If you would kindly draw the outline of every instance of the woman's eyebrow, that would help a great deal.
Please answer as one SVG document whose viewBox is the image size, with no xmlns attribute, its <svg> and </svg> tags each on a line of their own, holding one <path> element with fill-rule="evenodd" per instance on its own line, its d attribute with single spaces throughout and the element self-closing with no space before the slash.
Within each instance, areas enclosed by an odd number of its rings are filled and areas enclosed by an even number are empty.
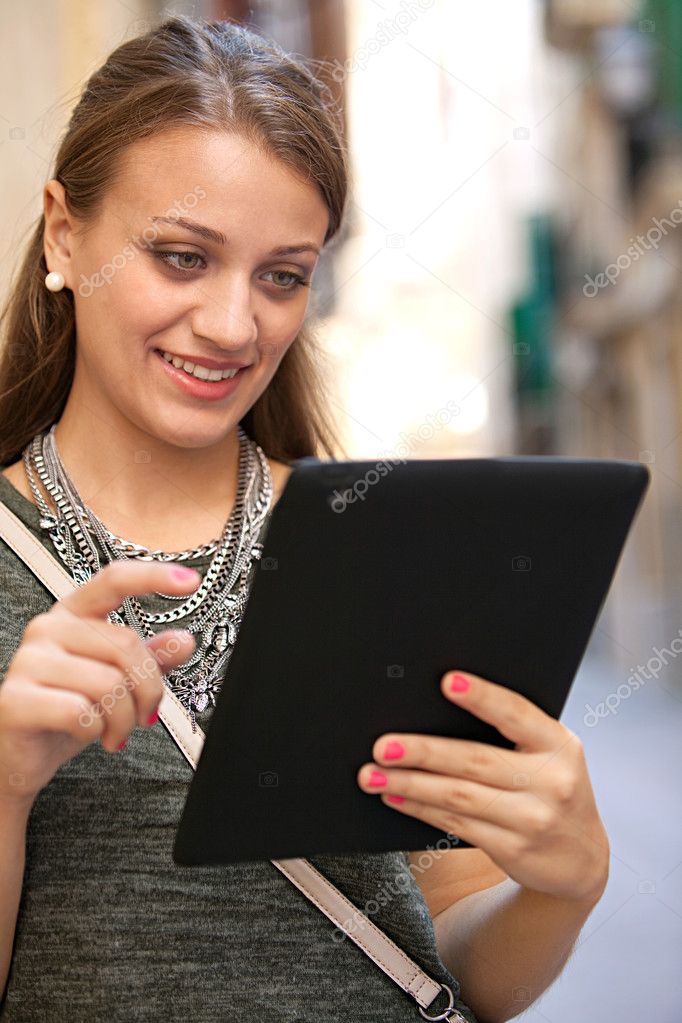
<svg viewBox="0 0 682 1023">
<path fill-rule="evenodd" d="M 222 245 L 226 244 L 227 240 L 224 234 L 199 223 L 186 218 L 176 217 L 154 216 L 149 219 L 154 223 L 165 223 L 174 226 L 179 226 L 209 241 Z M 319 248 L 311 242 L 306 242 L 298 245 L 278 247 L 272 251 L 271 255 L 285 255 L 312 251 L 319 255 Z"/>
</svg>

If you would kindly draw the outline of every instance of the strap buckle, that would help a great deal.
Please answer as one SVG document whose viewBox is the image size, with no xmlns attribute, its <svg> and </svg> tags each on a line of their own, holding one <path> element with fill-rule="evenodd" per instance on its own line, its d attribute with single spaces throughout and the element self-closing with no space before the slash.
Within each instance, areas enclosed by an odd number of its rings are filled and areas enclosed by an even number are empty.
<svg viewBox="0 0 682 1023">
<path fill-rule="evenodd" d="M 449 997 L 449 1004 L 440 1014 L 434 1015 L 430 1015 L 425 1012 L 421 1006 L 418 1006 L 420 1015 L 425 1019 L 430 1021 L 453 1020 L 457 1023 L 467 1023 L 464 1018 L 454 1006 L 454 996 L 452 990 L 442 982 L 440 987 L 447 992 Z"/>
</svg>

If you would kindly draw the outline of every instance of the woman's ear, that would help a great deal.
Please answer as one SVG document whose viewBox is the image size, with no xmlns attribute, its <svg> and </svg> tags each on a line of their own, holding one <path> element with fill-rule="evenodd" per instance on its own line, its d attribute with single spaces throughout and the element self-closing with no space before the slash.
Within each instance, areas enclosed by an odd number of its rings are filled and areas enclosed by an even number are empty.
<svg viewBox="0 0 682 1023">
<path fill-rule="evenodd" d="M 48 271 L 58 271 L 62 273 L 67 287 L 72 288 L 71 272 L 73 223 L 66 206 L 65 187 L 56 179 L 50 179 L 43 188 L 43 209 L 45 222 L 44 235 L 44 255 Z"/>
</svg>

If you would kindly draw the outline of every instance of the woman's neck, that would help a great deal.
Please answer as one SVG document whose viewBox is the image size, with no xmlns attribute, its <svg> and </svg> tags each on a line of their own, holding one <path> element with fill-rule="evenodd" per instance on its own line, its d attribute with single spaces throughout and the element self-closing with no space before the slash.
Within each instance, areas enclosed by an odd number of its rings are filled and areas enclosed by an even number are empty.
<svg viewBox="0 0 682 1023">
<path fill-rule="evenodd" d="M 128 463 L 124 470 L 114 468 L 105 483 L 101 464 L 98 471 L 87 472 L 88 466 L 81 460 L 76 468 L 63 452 L 58 438 L 57 443 L 61 457 L 85 504 L 90 507 L 112 533 L 153 550 L 172 552 L 193 548 L 219 538 L 234 505 L 238 475 L 238 446 L 236 456 L 219 479 L 214 478 L 210 487 L 193 487 L 192 482 L 182 478 L 168 478 L 149 462 Z M 2 472 L 20 493 L 30 501 L 36 503 L 24 469 L 23 460 L 19 459 Z M 272 505 L 276 503 L 286 483 L 292 467 L 268 457 L 273 483 Z M 50 505 L 54 502 L 41 485 L 41 492 Z"/>
</svg>

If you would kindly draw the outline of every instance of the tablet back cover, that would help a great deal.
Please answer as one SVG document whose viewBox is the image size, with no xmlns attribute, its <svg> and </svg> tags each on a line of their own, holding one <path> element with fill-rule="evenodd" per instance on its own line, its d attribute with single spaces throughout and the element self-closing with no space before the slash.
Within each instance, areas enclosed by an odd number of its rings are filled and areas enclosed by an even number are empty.
<svg viewBox="0 0 682 1023">
<path fill-rule="evenodd" d="M 433 847 L 449 833 L 391 809 L 357 786 L 356 774 L 384 732 L 423 733 L 514 746 L 495 729 L 443 698 L 439 685 L 443 673 L 456 667 L 513 688 L 558 719 L 606 597 L 630 527 L 649 480 L 648 468 L 637 462 L 522 456 L 490 459 L 416 460 L 402 463 L 298 461 L 274 510 L 238 635 L 176 836 L 174 859 L 184 865 Z M 450 835 L 451 846 L 468 844 Z"/>
</svg>

